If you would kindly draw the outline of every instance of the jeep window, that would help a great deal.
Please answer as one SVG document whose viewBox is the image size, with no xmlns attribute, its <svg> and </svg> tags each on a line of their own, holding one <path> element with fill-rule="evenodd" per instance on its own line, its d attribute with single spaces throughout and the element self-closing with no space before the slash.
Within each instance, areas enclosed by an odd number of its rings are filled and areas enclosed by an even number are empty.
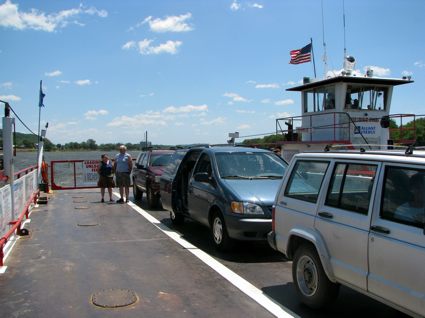
<svg viewBox="0 0 425 318">
<path fill-rule="evenodd" d="M 322 182 L 328 166 L 330 162 L 309 161 L 305 161 L 301 160 L 296 162 L 294 169 L 293 169 L 287 186 L 285 190 L 285 196 L 309 202 L 315 203 L 319 194 Z"/>
<path fill-rule="evenodd" d="M 369 208 L 369 204 L 377 167 L 376 165 L 343 163 L 338 163 L 335 166 L 325 202 L 326 205 L 367 215 Z"/>
<path fill-rule="evenodd" d="M 381 218 L 400 223 L 421 228 L 424 228 L 425 214 L 425 188 L 424 184 L 425 170 L 394 167 L 387 167 L 385 172 L 384 183 L 384 187 L 382 205 L 380 213 Z"/>
<path fill-rule="evenodd" d="M 221 178 L 260 179 L 282 179 L 287 164 L 283 160 L 272 153 L 266 152 L 231 152 L 229 153 L 216 153 L 216 158 L 218 170 Z"/>
</svg>

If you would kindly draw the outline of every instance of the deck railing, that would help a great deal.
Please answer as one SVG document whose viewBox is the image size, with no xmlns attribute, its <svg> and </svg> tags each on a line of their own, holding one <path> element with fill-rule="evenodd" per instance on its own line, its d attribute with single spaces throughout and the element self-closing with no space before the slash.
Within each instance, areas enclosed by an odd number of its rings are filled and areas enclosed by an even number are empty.
<svg viewBox="0 0 425 318">
<path fill-rule="evenodd" d="M 13 184 L 7 184 L 0 188 L 0 267 L 4 265 L 4 257 L 7 244 L 15 234 L 21 235 L 27 233 L 22 227 L 24 220 L 28 218 L 31 206 L 36 203 L 39 193 L 37 179 L 37 166 L 31 166 L 31 167 L 21 170 L 14 174 L 14 179 Z M 13 198 L 13 205 L 12 202 L 12 196 Z"/>
</svg>

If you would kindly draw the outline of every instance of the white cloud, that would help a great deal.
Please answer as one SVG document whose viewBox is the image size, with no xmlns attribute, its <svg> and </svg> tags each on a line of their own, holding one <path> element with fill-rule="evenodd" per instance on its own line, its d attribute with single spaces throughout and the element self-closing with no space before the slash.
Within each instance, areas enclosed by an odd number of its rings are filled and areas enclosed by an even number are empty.
<svg viewBox="0 0 425 318">
<path fill-rule="evenodd" d="M 61 75 L 63 73 L 59 70 L 56 70 L 51 72 L 47 72 L 46 71 L 45 76 L 50 77 L 56 77 Z"/>
<path fill-rule="evenodd" d="M 368 68 L 369 69 L 373 70 L 374 77 L 375 76 L 389 76 L 391 73 L 390 69 L 386 68 L 384 68 L 377 66 L 366 66 L 365 68 L 364 66 L 364 70 L 365 74 Z"/>
<path fill-rule="evenodd" d="M 163 43 L 155 47 L 149 47 L 148 54 L 159 54 L 163 53 L 176 54 L 179 47 L 181 46 L 182 42 L 180 41 L 172 41 L 170 40 L 165 43 Z"/>
<path fill-rule="evenodd" d="M 252 3 L 254 4 L 250 4 L 249 7 L 259 9 L 263 9 L 263 5 L 258 3 Z"/>
<path fill-rule="evenodd" d="M 70 81 L 68 80 L 60 80 L 59 82 L 63 84 L 70 84 Z"/>
<path fill-rule="evenodd" d="M 230 6 L 230 10 L 234 11 L 238 11 L 246 8 L 251 9 L 263 9 L 264 7 L 262 4 L 258 3 L 249 3 L 241 4 L 243 3 L 236 1 L 238 0 L 234 0 L 231 4 Z"/>
<path fill-rule="evenodd" d="M 222 96 L 230 98 L 233 102 L 249 102 L 249 100 L 235 93 L 227 93 L 227 92 Z"/>
<path fill-rule="evenodd" d="M 8 28 L 14 28 L 18 30 L 27 30 L 25 29 L 39 30 L 49 32 L 53 32 L 59 28 L 63 28 L 69 25 L 71 19 L 73 19 L 71 23 L 79 25 L 84 25 L 76 20 L 77 17 L 83 15 L 96 15 L 103 18 L 107 17 L 108 13 L 104 10 L 99 10 L 93 7 L 87 8 L 81 5 L 79 7 L 60 11 L 56 13 L 48 14 L 45 13 L 36 9 L 32 9 L 26 12 L 19 11 L 18 4 L 14 4 L 11 0 L 6 0 L 6 2 L 0 5 L 0 26 Z"/>
<path fill-rule="evenodd" d="M 276 83 L 269 83 L 267 84 L 257 84 L 255 87 L 255 88 L 260 89 L 270 89 L 268 88 L 275 89 L 280 88 L 280 85 Z"/>
<path fill-rule="evenodd" d="M 93 83 L 88 79 L 84 79 L 86 80 L 79 80 L 75 81 L 75 85 L 76 84 L 80 86 L 83 86 L 90 85 Z"/>
<path fill-rule="evenodd" d="M 414 61 L 414 66 L 418 66 L 417 67 L 421 68 L 425 67 L 425 63 L 422 61 L 416 61 L 415 63 Z"/>
<path fill-rule="evenodd" d="M 182 45 L 182 41 L 168 41 L 157 46 L 153 46 L 150 44 L 154 41 L 153 40 L 145 39 L 143 40 L 138 42 L 137 45 L 140 54 L 143 55 L 162 54 L 160 53 L 176 54 L 178 50 L 178 48 Z M 122 48 L 125 49 L 129 49 L 135 47 L 136 47 L 136 45 L 134 41 L 130 41 L 125 44 Z"/>
<path fill-rule="evenodd" d="M 288 112 L 279 112 L 277 113 L 272 115 L 268 118 L 274 119 L 279 118 L 285 118 L 294 116 L 290 113 Z"/>
<path fill-rule="evenodd" d="M 139 114 L 131 117 L 127 116 L 123 116 L 115 118 L 111 122 L 106 125 L 109 127 L 113 127 L 136 128 L 141 128 L 148 125 L 161 126 L 166 126 L 166 121 L 162 117 L 161 112 L 148 112 L 143 114 Z"/>
<path fill-rule="evenodd" d="M 101 116 L 107 115 L 109 111 L 102 109 L 99 110 L 91 110 L 87 111 L 84 115 L 86 119 L 91 120 L 96 119 L 96 117 Z"/>
<path fill-rule="evenodd" d="M 11 82 L 5 82 L 0 85 L 1 88 L 10 89 L 13 87 L 13 83 Z"/>
<path fill-rule="evenodd" d="M 136 46 L 136 42 L 134 41 L 129 41 L 123 45 L 122 48 L 122 49 L 127 50 L 135 47 Z"/>
<path fill-rule="evenodd" d="M 281 106 L 285 106 L 294 104 L 294 100 L 290 99 L 286 99 L 284 100 L 280 100 L 275 102 L 275 105 Z"/>
<path fill-rule="evenodd" d="M 247 110 L 241 109 L 237 109 L 236 111 L 237 113 L 246 114 L 254 114 L 257 113 L 253 110 Z"/>
<path fill-rule="evenodd" d="M 141 94 L 138 96 L 143 97 L 151 97 L 155 95 L 155 93 L 153 92 L 151 92 L 147 94 Z"/>
<path fill-rule="evenodd" d="M 9 102 L 12 101 L 19 101 L 22 99 L 18 96 L 14 95 L 0 95 L 0 100 L 9 101 Z"/>
<path fill-rule="evenodd" d="M 179 113 L 187 113 L 196 112 L 203 111 L 201 112 L 208 111 L 208 106 L 204 104 L 205 105 L 194 106 L 196 105 L 190 105 L 178 107 L 172 106 L 166 108 L 163 112 L 166 113 L 174 113 L 172 114 Z"/>
<path fill-rule="evenodd" d="M 238 126 L 237 129 L 240 130 L 250 129 L 251 127 L 251 125 L 247 124 L 242 124 Z"/>
<path fill-rule="evenodd" d="M 262 99 L 260 102 L 263 104 L 269 104 L 273 101 L 271 99 L 267 98 L 266 99 Z"/>
<path fill-rule="evenodd" d="M 151 31 L 156 32 L 186 32 L 194 30 L 186 21 L 192 17 L 191 13 L 187 13 L 179 16 L 169 16 L 163 19 L 158 18 L 154 19 L 150 16 L 145 19 L 142 24 L 148 23 Z"/>
<path fill-rule="evenodd" d="M 200 124 L 203 125 L 220 125 L 225 123 L 226 119 L 227 118 L 222 117 L 218 117 L 209 121 L 203 120 L 202 120 Z"/>
<path fill-rule="evenodd" d="M 230 8 L 233 11 L 237 11 L 241 9 L 241 4 L 235 0 L 231 3 Z"/>
<path fill-rule="evenodd" d="M 406 76 L 406 77 L 414 75 L 413 74 L 413 72 L 405 70 L 403 71 L 402 72 L 402 76 Z"/>
</svg>

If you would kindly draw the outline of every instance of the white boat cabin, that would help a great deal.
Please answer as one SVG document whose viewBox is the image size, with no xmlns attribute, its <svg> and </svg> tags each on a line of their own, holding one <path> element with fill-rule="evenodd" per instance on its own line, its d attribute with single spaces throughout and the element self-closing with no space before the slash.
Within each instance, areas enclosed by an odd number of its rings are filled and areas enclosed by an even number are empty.
<svg viewBox="0 0 425 318">
<path fill-rule="evenodd" d="M 319 144 L 387 144 L 389 137 L 389 128 L 382 128 L 380 123 L 383 116 L 389 116 L 394 85 L 395 86 L 414 82 L 409 78 L 397 79 L 372 77 L 370 72 L 365 77 L 343 75 L 321 80 L 313 80 L 304 77 L 304 84 L 286 90 L 291 91 L 297 91 L 301 92 L 302 115 L 288 118 L 281 118 L 276 120 L 276 130 L 285 133 L 288 143 L 296 143 Z"/>
</svg>

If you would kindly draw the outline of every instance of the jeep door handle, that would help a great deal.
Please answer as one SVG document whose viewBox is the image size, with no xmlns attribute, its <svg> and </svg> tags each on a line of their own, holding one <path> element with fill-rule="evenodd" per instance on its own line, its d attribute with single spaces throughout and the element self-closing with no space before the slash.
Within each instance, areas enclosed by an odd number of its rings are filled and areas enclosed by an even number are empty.
<svg viewBox="0 0 425 318">
<path fill-rule="evenodd" d="M 390 230 L 388 228 L 380 226 L 371 226 L 370 230 L 371 229 L 373 231 L 385 234 L 390 234 Z"/>
<path fill-rule="evenodd" d="M 328 212 L 319 212 L 318 215 L 325 218 L 331 219 L 333 218 L 333 214 L 332 214 Z"/>
</svg>

